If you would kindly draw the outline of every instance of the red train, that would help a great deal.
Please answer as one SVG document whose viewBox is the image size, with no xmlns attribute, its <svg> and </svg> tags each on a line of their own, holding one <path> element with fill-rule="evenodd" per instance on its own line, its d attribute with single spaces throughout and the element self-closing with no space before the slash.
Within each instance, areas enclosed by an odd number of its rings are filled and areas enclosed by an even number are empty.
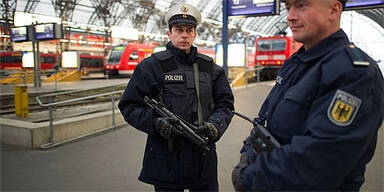
<svg viewBox="0 0 384 192">
<path fill-rule="evenodd" d="M 105 67 L 107 78 L 113 78 L 111 77 L 121 76 L 125 75 L 130 76 L 132 75 L 135 68 L 143 59 L 149 56 L 154 52 L 153 49 L 156 46 L 144 44 L 124 44 L 122 45 L 114 46 L 110 52 L 108 62 Z"/>
<path fill-rule="evenodd" d="M 263 66 L 261 73 L 261 79 L 267 80 L 274 79 L 276 76 L 278 71 L 281 67 L 285 60 L 288 58 L 301 47 L 302 44 L 294 41 L 292 37 L 284 36 L 275 36 L 271 37 L 261 37 L 256 39 L 255 43 L 256 47 L 255 58 L 255 64 Z"/>
<path fill-rule="evenodd" d="M 0 52 L 0 69 L 3 70 L 18 70 L 22 69 L 22 53 L 20 52 Z"/>
<path fill-rule="evenodd" d="M 80 68 L 87 72 L 104 72 L 105 62 L 104 56 L 97 56 L 86 54 L 80 54 Z M 22 52 L 0 52 L 0 70 L 19 70 L 23 69 L 22 62 Z M 61 55 L 40 53 L 40 69 L 45 72 L 49 73 L 54 71 L 54 66 L 59 63 L 61 59 Z"/>
<path fill-rule="evenodd" d="M 214 49 L 202 48 L 198 48 L 198 52 L 206 55 L 212 58 L 213 59 L 215 59 L 216 55 L 216 53 Z"/>
</svg>

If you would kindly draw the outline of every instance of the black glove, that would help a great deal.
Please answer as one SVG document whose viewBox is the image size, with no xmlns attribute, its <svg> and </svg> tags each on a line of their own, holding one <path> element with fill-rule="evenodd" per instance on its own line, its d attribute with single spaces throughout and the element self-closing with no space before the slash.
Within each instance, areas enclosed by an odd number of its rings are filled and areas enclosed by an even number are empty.
<svg viewBox="0 0 384 192">
<path fill-rule="evenodd" d="M 219 135 L 219 131 L 213 123 L 208 122 L 204 122 L 203 125 L 197 128 L 196 133 L 202 135 L 207 136 L 210 140 L 215 141 L 218 139 Z"/>
<path fill-rule="evenodd" d="M 254 162 L 256 156 L 250 156 L 245 152 L 243 153 L 241 153 L 239 165 L 238 163 L 232 172 L 232 179 L 233 185 L 236 191 L 246 191 L 246 190 L 241 180 L 241 175 L 243 170 L 250 164 Z"/>
<path fill-rule="evenodd" d="M 156 118 L 155 121 L 155 126 L 156 130 L 163 138 L 168 139 L 171 137 L 173 132 L 174 132 L 174 128 L 171 123 L 178 120 L 171 118 Z"/>
</svg>

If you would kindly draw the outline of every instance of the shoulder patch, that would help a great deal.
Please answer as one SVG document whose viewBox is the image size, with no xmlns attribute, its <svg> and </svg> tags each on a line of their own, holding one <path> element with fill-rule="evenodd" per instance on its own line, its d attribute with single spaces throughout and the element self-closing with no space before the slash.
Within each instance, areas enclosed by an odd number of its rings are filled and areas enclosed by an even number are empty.
<svg viewBox="0 0 384 192">
<path fill-rule="evenodd" d="M 154 57 L 160 61 L 164 61 L 169 59 L 174 56 L 173 55 L 169 50 L 163 50 L 165 51 L 158 52 L 153 54 Z"/>
<path fill-rule="evenodd" d="M 362 66 L 369 66 L 370 64 L 370 63 L 364 53 L 358 48 L 353 44 L 349 44 L 346 48 L 347 53 L 348 53 L 351 58 L 353 62 L 353 65 Z"/>
<path fill-rule="evenodd" d="M 346 126 L 350 125 L 353 121 L 357 113 L 362 102 L 362 100 L 346 92 L 339 90 L 337 90 L 328 108 L 328 110 L 327 115 L 329 120 L 333 123 L 339 126 Z"/>
</svg>

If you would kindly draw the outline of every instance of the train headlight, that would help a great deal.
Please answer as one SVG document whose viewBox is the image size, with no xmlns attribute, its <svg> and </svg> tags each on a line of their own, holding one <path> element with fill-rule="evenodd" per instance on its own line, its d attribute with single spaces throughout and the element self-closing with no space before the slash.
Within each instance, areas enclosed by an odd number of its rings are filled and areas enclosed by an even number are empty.
<svg viewBox="0 0 384 192">
<path fill-rule="evenodd" d="M 106 65 L 106 69 L 110 69 L 112 67 L 110 65 Z"/>
<path fill-rule="evenodd" d="M 265 61 L 261 61 L 261 64 L 264 65 L 265 63 Z"/>
<path fill-rule="evenodd" d="M 120 66 L 118 65 L 116 67 L 118 70 Z"/>
<path fill-rule="evenodd" d="M 280 65 L 281 63 L 281 61 L 277 61 L 277 64 Z"/>
</svg>

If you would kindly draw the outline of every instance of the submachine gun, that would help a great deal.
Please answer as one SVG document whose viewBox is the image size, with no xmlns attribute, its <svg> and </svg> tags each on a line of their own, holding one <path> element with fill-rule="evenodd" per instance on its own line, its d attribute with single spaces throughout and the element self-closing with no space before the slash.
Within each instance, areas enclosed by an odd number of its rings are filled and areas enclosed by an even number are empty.
<svg viewBox="0 0 384 192">
<path fill-rule="evenodd" d="M 157 113 L 163 117 L 166 117 L 171 118 L 177 120 L 173 122 L 170 123 L 174 126 L 176 135 L 177 134 L 183 136 L 187 138 L 203 149 L 208 151 L 209 150 L 210 150 L 207 144 L 208 140 L 208 139 L 201 136 L 194 132 L 199 128 L 189 123 L 185 120 L 179 117 L 175 114 L 170 111 L 164 106 L 155 100 L 145 96 L 144 99 L 144 103 L 154 110 L 156 110 Z"/>
<path fill-rule="evenodd" d="M 261 125 L 255 121 L 253 121 L 249 118 L 241 114 L 234 111 L 232 111 L 234 114 L 252 123 L 254 127 L 253 134 L 253 136 L 245 143 L 250 146 L 251 146 L 254 151 L 256 154 L 260 154 L 262 152 L 269 152 L 273 150 L 275 148 L 281 147 L 280 143 Z"/>
</svg>

